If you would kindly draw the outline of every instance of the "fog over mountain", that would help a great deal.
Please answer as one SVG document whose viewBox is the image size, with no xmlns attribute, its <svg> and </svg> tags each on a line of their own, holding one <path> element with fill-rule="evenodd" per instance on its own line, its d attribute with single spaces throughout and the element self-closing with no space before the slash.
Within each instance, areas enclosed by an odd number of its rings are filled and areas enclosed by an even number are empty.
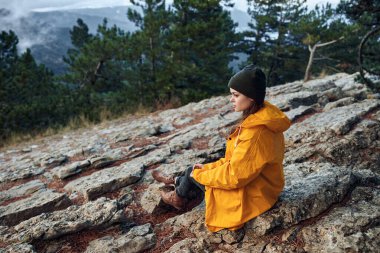
<svg viewBox="0 0 380 253">
<path fill-rule="evenodd" d="M 31 12 L 18 18 L 17 15 L 6 9 L 1 9 L 0 14 L 0 21 L 2 24 L 2 30 L 13 30 L 19 38 L 19 52 L 21 53 L 30 48 L 38 63 L 43 63 L 55 72 L 60 73 L 65 72 L 65 64 L 62 59 L 71 45 L 71 41 L 69 31 L 75 25 L 78 18 L 82 18 L 88 26 L 91 33 L 96 33 L 97 26 L 102 23 L 104 18 L 107 18 L 109 26 L 116 25 L 126 31 L 132 31 L 136 29 L 134 25 L 126 18 L 127 6 L 96 9 L 85 9 L 58 11 L 42 12 Z"/>
<path fill-rule="evenodd" d="M 97 26 L 102 23 L 104 18 L 107 18 L 109 26 L 116 25 L 125 31 L 133 31 L 137 28 L 127 18 L 126 14 L 129 7 L 133 8 L 128 1 L 112 0 L 107 1 L 99 0 L 83 0 L 79 1 L 67 0 L 56 2 L 45 0 L 36 0 L 32 1 L 22 0 L 11 0 L 13 1 L 0 0 L 0 17 L 1 29 L 6 31 L 13 30 L 17 35 L 19 39 L 19 54 L 30 48 L 37 62 L 44 64 L 58 74 L 65 72 L 65 64 L 63 61 L 63 57 L 71 46 L 69 30 L 75 25 L 78 18 L 82 18 L 89 27 L 91 33 L 96 33 Z M 251 20 L 246 10 L 247 6 L 245 0 L 235 1 L 235 7 L 230 9 L 232 19 L 238 24 L 237 31 L 248 30 L 248 24 Z M 312 8 L 315 4 L 322 4 L 326 2 L 325 0 L 307 0 L 308 6 Z M 335 4 L 340 0 L 334 0 L 330 3 Z M 168 0 L 168 5 L 172 2 Z M 123 6 L 115 6 L 117 4 Z"/>
<path fill-rule="evenodd" d="M 0 22 L 3 24 L 1 30 L 14 30 L 19 39 L 19 54 L 30 48 L 37 62 L 45 64 L 49 68 L 58 74 L 64 73 L 66 69 L 66 65 L 63 60 L 63 56 L 66 55 L 67 50 L 72 46 L 69 32 L 76 23 L 77 19 L 80 18 L 87 24 L 91 33 L 96 33 L 98 25 L 102 23 L 104 18 L 107 18 L 109 26 L 116 25 L 125 31 L 134 31 L 136 28 L 133 23 L 128 20 L 126 14 L 129 7 L 134 8 L 133 6 L 117 6 L 119 7 L 96 8 L 78 9 L 42 12 L 30 12 L 20 16 L 20 13 L 15 13 L 8 9 L 0 9 Z M 247 13 L 237 9 L 231 9 L 231 15 L 235 22 L 239 23 L 238 31 L 245 30 L 250 19 Z"/>
</svg>

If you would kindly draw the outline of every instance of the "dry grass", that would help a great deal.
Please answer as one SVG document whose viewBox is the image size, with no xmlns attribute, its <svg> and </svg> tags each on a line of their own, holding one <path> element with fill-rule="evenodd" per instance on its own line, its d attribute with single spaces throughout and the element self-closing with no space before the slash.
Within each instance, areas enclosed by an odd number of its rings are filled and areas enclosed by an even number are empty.
<svg viewBox="0 0 380 253">
<path fill-rule="evenodd" d="M 328 74 L 328 73 L 327 69 L 323 69 L 318 75 L 318 79 L 325 78 Z"/>
<path fill-rule="evenodd" d="M 182 105 L 180 100 L 178 99 L 180 98 L 173 97 L 169 100 L 171 101 L 156 101 L 155 106 L 156 110 L 158 111 L 171 109 L 180 107 Z"/>
<path fill-rule="evenodd" d="M 152 110 L 140 105 L 134 113 L 126 112 L 122 114 L 117 115 L 113 115 L 109 110 L 103 109 L 100 113 L 99 122 L 94 122 L 89 119 L 83 114 L 76 117 L 71 118 L 67 124 L 55 127 L 50 127 L 46 129 L 39 131 L 31 131 L 27 133 L 13 132 L 4 140 L 0 141 L 0 152 L 6 148 L 16 147 L 18 144 L 30 141 L 37 141 L 41 139 L 49 136 L 53 136 L 58 134 L 62 134 L 76 130 L 84 129 L 96 126 L 97 125 L 102 125 L 105 123 L 109 123 L 109 121 L 114 120 L 122 121 L 127 119 L 145 116 L 153 111 Z"/>
</svg>

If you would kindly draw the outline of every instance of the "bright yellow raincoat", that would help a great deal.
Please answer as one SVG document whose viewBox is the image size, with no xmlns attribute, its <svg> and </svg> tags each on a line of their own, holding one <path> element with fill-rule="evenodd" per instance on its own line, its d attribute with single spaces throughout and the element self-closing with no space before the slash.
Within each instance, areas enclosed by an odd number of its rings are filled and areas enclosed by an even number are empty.
<svg viewBox="0 0 380 253">
<path fill-rule="evenodd" d="M 209 230 L 215 232 L 225 228 L 232 230 L 242 227 L 244 223 L 266 211 L 274 205 L 278 197 L 284 186 L 283 162 L 284 154 L 284 139 L 283 132 L 289 128 L 291 123 L 287 116 L 275 106 L 266 101 L 264 107 L 254 114 L 247 117 L 236 131 L 231 134 L 227 140 L 225 156 L 216 162 L 205 164 L 202 169 L 195 169 L 193 172 L 193 178 L 201 184 L 205 185 L 206 190 L 205 194 L 206 210 L 205 218 L 206 224 Z"/>
</svg>

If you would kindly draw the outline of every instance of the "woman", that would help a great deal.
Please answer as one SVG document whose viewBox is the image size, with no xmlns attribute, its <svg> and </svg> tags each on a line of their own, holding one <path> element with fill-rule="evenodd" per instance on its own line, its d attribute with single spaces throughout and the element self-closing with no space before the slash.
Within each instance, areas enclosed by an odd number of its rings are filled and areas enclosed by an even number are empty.
<svg viewBox="0 0 380 253">
<path fill-rule="evenodd" d="M 217 161 L 203 165 L 197 164 L 186 170 L 184 174 L 175 180 L 164 176 L 157 171 L 153 173 L 153 177 L 160 182 L 169 183 L 175 183 L 176 189 L 170 193 L 161 192 L 163 201 L 179 209 L 184 205 L 188 192 L 197 187 L 205 190 L 206 213 L 205 218 L 207 228 L 214 233 L 225 228 L 232 230 L 236 230 L 243 227 L 244 223 L 266 211 L 274 205 L 284 186 L 283 161 L 285 148 L 283 132 L 290 127 L 290 120 L 275 106 L 264 100 L 266 92 L 265 75 L 259 68 L 249 65 L 233 76 L 228 83 L 231 95 L 230 101 L 236 112 L 242 112 L 242 118 L 232 131 L 227 140 L 225 156 Z"/>
</svg>

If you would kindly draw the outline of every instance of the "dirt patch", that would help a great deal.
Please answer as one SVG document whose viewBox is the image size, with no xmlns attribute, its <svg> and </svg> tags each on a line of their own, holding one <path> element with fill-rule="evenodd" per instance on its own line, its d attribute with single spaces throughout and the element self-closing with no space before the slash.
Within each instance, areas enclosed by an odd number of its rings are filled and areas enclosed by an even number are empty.
<svg viewBox="0 0 380 253">
<path fill-rule="evenodd" d="M 295 247 L 301 249 L 303 249 L 305 246 L 305 242 L 303 240 L 302 236 L 299 235 L 301 234 L 297 234 L 296 238 L 294 240 L 290 241 L 290 244 Z"/>
<path fill-rule="evenodd" d="M 5 248 L 10 245 L 9 243 L 5 242 L 4 242 L 0 240 L 0 249 L 1 249 Z"/>
<path fill-rule="evenodd" d="M 132 220 L 135 224 L 140 225 L 144 225 L 142 224 L 150 223 L 153 227 L 154 225 L 162 223 L 168 219 L 181 214 L 181 212 L 180 211 L 176 211 L 170 208 L 161 210 L 159 211 L 159 215 L 150 214 L 145 211 L 142 207 L 142 206 L 136 203 L 132 203 L 126 208 L 133 210 L 133 215 Z"/>
<path fill-rule="evenodd" d="M 84 204 L 86 203 L 86 199 L 84 198 L 83 194 L 79 193 L 77 193 L 77 196 L 75 198 L 71 199 L 72 204 L 75 205 L 79 206 Z"/>
<path fill-rule="evenodd" d="M 146 146 L 154 144 L 157 145 L 159 144 L 159 139 L 156 137 L 142 138 L 144 137 L 137 137 L 131 140 L 132 144 L 136 147 L 140 147 L 144 148 Z"/>
<path fill-rule="evenodd" d="M 127 158 L 129 159 L 121 159 L 116 161 L 111 164 L 112 165 L 107 166 L 107 168 L 112 167 L 119 166 L 124 163 L 129 161 L 133 159 L 131 158 Z"/>
<path fill-rule="evenodd" d="M 17 197 L 12 198 L 7 200 L 0 203 L 0 206 L 6 206 L 12 203 L 22 199 L 25 199 L 31 196 L 33 194 L 28 194 L 28 195 Z"/>
<path fill-rule="evenodd" d="M 59 251 L 54 252 L 65 253 L 80 253 L 85 251 L 89 243 L 94 240 L 110 235 L 115 237 L 121 234 L 121 230 L 119 226 L 115 226 L 104 230 L 98 229 L 100 230 L 88 230 L 60 237 L 59 239 L 53 240 L 41 240 L 34 243 L 33 244 L 37 252 L 47 252 L 49 248 L 50 250 L 55 248 Z"/>
<path fill-rule="evenodd" d="M 366 119 L 378 121 L 375 117 L 374 119 L 374 114 L 378 111 L 378 107 L 377 107 L 372 110 L 366 113 L 360 118 L 365 119 Z"/>
<path fill-rule="evenodd" d="M 118 189 L 118 190 L 111 192 L 106 193 L 101 195 L 101 197 L 105 197 L 109 199 L 118 199 L 120 196 L 121 189 Z"/>
<path fill-rule="evenodd" d="M 209 148 L 208 144 L 210 140 L 210 137 L 206 137 L 208 138 L 197 138 L 193 139 L 191 143 L 191 147 L 192 149 L 205 150 Z"/>
<path fill-rule="evenodd" d="M 176 243 L 185 239 L 190 238 L 195 238 L 195 235 L 190 232 L 189 230 L 184 227 L 183 227 L 178 231 L 173 233 L 173 229 L 171 228 L 166 228 L 159 231 L 155 231 L 156 236 L 157 238 L 157 242 L 155 247 L 145 252 L 150 253 L 159 253 L 167 251 L 168 249 Z"/>
<path fill-rule="evenodd" d="M 314 115 L 318 113 L 321 113 L 322 111 L 322 109 L 318 109 L 314 111 L 314 112 L 300 116 L 296 118 L 292 121 L 292 124 L 299 123 L 304 121 Z"/>
<path fill-rule="evenodd" d="M 8 182 L 0 183 L 0 191 L 5 191 L 11 189 L 13 187 L 28 183 L 29 182 L 34 180 L 40 177 L 38 176 L 31 176 L 33 177 L 24 178 L 26 179 L 21 179 L 13 181 Z"/>
<path fill-rule="evenodd" d="M 138 194 L 141 193 L 146 190 L 149 186 L 145 184 L 136 184 L 132 186 L 131 187 L 132 191 L 133 189 L 134 194 L 133 198 L 135 199 L 135 196 L 136 198 Z"/>
<path fill-rule="evenodd" d="M 68 158 L 67 164 L 68 163 L 80 161 L 83 161 L 87 159 L 86 155 L 84 150 L 82 150 L 82 153 L 74 155 L 74 156 Z"/>
<path fill-rule="evenodd" d="M 155 163 L 157 164 L 153 164 L 145 168 L 145 170 L 153 170 L 157 168 L 161 165 L 163 164 L 159 163 Z"/>
<path fill-rule="evenodd" d="M 64 189 L 65 184 L 66 183 L 59 179 L 55 179 L 51 181 L 50 181 L 43 176 L 41 176 L 39 177 L 40 181 L 41 181 L 47 185 L 47 188 L 55 190 L 62 193 L 67 192 Z"/>
</svg>

